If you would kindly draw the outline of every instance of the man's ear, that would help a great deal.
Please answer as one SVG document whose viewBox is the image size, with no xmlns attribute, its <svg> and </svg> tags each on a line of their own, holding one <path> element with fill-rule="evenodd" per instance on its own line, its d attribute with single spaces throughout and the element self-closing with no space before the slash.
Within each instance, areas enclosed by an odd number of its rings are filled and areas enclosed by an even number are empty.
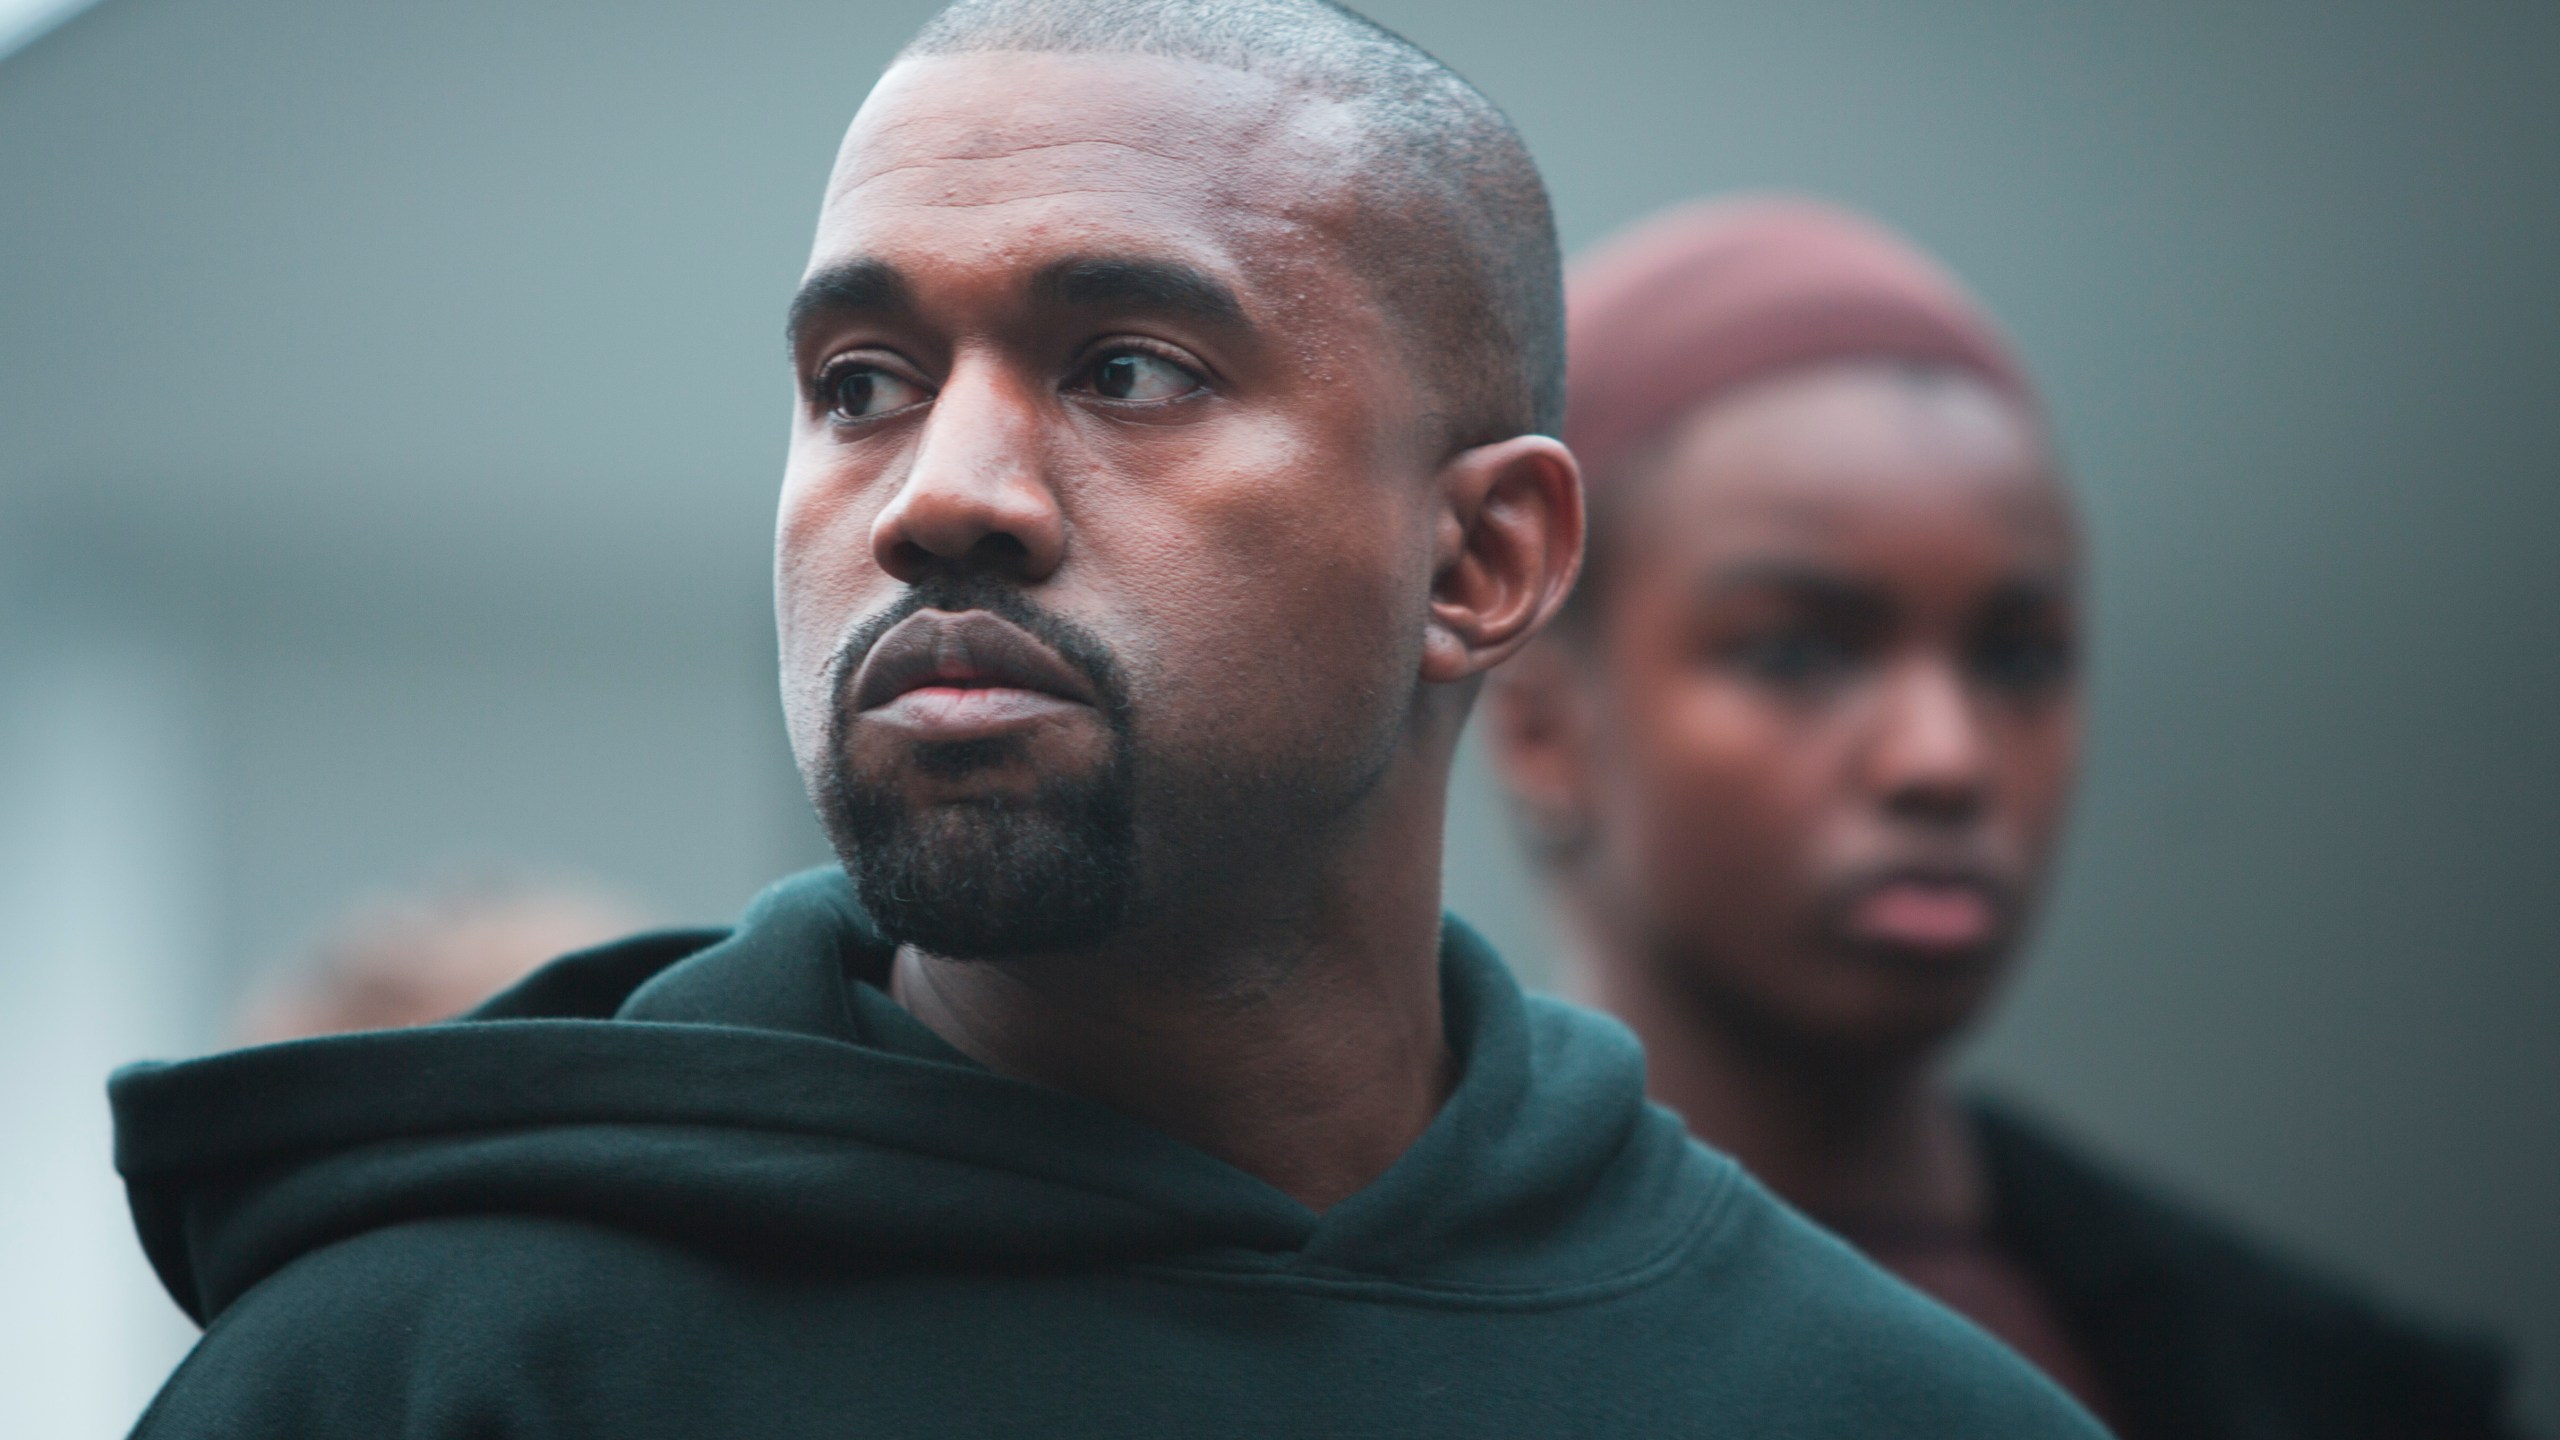
<svg viewBox="0 0 2560 1440">
<path fill-rule="evenodd" d="M 1569 450 L 1550 436 L 1526 435 L 1462 451 L 1439 471 L 1430 612 L 1421 662 L 1423 680 L 1451 684 L 1480 674 L 1514 654 L 1542 628 L 1562 604 L 1579 572 L 1584 535 L 1584 504 L 1578 468 Z"/>
</svg>

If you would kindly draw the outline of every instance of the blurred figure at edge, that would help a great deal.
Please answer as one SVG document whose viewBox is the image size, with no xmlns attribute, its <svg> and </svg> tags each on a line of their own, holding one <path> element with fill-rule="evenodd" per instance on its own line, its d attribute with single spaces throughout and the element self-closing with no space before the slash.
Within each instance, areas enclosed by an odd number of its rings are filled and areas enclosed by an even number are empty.
<svg viewBox="0 0 2560 1440">
<path fill-rule="evenodd" d="M 1992 322 L 1942 269 L 1869 221 L 1811 201 L 1769 198 L 1680 207 L 1601 247 L 1569 272 L 1569 444 L 1585 467 L 1592 518 L 1584 579 L 1559 624 L 1496 678 L 1488 734 L 1597 1001 L 1631 1023 L 1646 1044 L 1654 1098 L 1872 1258 L 2005 1340 L 2125 1434 L 2138 1437 L 2468 1436 L 2500 1433 L 2505 1375 L 2490 1352 L 2435 1337 L 2116 1176 L 2014 1112 L 1951 1095 L 1942 1071 L 1952 1044 L 1990 1001 L 2042 895 L 2077 763 L 2081 718 L 2081 539 L 2039 400 Z"/>
<path fill-rule="evenodd" d="M 311 957 L 247 1009 L 240 1028 L 244 1043 L 265 1043 L 328 1034 L 396 1028 L 456 1018 L 557 956 L 614 940 L 641 928 L 644 918 L 626 902 L 587 889 L 501 877 L 445 884 L 415 893 L 375 896 L 349 908 L 322 936 Z"/>
</svg>

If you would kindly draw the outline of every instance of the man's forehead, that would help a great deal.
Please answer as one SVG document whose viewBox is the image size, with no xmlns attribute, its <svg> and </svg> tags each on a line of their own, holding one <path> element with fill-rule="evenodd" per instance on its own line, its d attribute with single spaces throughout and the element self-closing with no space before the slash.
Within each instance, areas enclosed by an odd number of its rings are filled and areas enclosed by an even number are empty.
<svg viewBox="0 0 2560 1440">
<path fill-rule="evenodd" d="M 819 226 L 814 264 L 911 245 L 972 250 L 1187 252 L 1203 260 L 1322 228 L 1341 188 L 1328 157 L 1326 108 L 1268 78 L 1232 69 L 1157 56 L 993 53 L 908 60 L 890 70 L 857 117 L 840 152 Z"/>
</svg>

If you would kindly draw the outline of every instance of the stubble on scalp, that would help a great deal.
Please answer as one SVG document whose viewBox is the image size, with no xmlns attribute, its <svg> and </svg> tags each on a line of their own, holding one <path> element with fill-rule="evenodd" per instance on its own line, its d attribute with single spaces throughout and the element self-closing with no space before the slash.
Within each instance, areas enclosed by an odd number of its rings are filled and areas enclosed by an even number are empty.
<svg viewBox="0 0 2560 1440">
<path fill-rule="evenodd" d="M 1410 364 L 1431 390 L 1428 419 L 1450 451 L 1529 433 L 1558 433 L 1564 404 L 1563 299 L 1559 250 L 1549 198 L 1526 145 L 1501 110 L 1467 81 L 1411 41 L 1331 0 L 953 0 L 902 49 L 901 60 L 995 52 L 1157 56 L 1258 74 L 1333 105 L 1344 123 L 1327 140 L 1347 148 L 1352 262 L 1394 318 Z"/>
</svg>

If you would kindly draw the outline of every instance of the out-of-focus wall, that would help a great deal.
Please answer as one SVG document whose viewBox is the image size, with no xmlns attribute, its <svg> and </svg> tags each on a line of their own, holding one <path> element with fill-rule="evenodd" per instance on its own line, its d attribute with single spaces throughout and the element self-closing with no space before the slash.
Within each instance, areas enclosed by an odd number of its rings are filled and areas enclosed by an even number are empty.
<svg viewBox="0 0 2560 1440">
<path fill-rule="evenodd" d="M 602 884 L 677 922 L 723 920 L 768 879 L 820 857 L 778 724 L 766 568 L 787 401 L 778 331 L 824 170 L 844 121 L 921 7 L 886 19 L 800 7 L 105 1 L 0 64 L 0 641 L 0 1154 L 0 1435 L 119 1434 L 181 1352 L 188 1329 L 149 1279 L 109 1168 L 102 1080 L 116 1063 L 226 1044 L 244 992 L 289 963 L 336 910 L 363 892 L 495 864 Z"/>
<path fill-rule="evenodd" d="M 96 605 L 74 626 L 25 623 L 41 593 L 22 555 L 12 574 L 0 578 L 0 935 L 0 1300 L 0 1434 L 81 1436 L 119 1433 L 194 1331 L 160 1291 L 132 1239 L 118 1182 L 106 1162 L 106 1125 L 97 1085 L 105 1064 L 184 1046 L 211 967 L 205 916 L 210 897 L 201 677 L 183 657 Z"/>
<path fill-rule="evenodd" d="M 109 1222 L 100 1077 L 120 1059 L 217 1043 L 232 999 L 351 892 L 458 861 L 517 860 L 627 887 L 671 919 L 720 918 L 765 878 L 820 854 L 791 777 L 773 701 L 765 553 L 787 401 L 778 325 L 837 133 L 923 3 L 106 0 L 0 64 L 0 655 L 6 1111 L 8 1289 L 0 1343 L 0 1432 L 92 1433 L 133 1412 L 171 1342 L 123 1319 L 147 1278 Z M 1462 67 L 1517 116 L 1548 172 L 1573 247 L 1668 200 L 1740 186 L 1801 185 L 1877 210 L 1950 259 L 2011 323 L 2052 398 L 2098 541 L 2096 742 L 2070 870 L 2037 959 L 1978 1063 L 2114 1148 L 2304 1250 L 2527 1342 L 2543 1424 L 2560 1423 L 2560 931 L 2547 904 L 2560 771 L 2535 731 L 2560 698 L 2560 405 L 2559 10 L 2533 3 L 2272 0 L 2256 6 L 1801 0 L 1784 4 L 1383 0 L 1373 10 Z M 1557 957 L 1479 770 L 1452 801 L 1451 900 L 1541 974 Z"/>
</svg>

